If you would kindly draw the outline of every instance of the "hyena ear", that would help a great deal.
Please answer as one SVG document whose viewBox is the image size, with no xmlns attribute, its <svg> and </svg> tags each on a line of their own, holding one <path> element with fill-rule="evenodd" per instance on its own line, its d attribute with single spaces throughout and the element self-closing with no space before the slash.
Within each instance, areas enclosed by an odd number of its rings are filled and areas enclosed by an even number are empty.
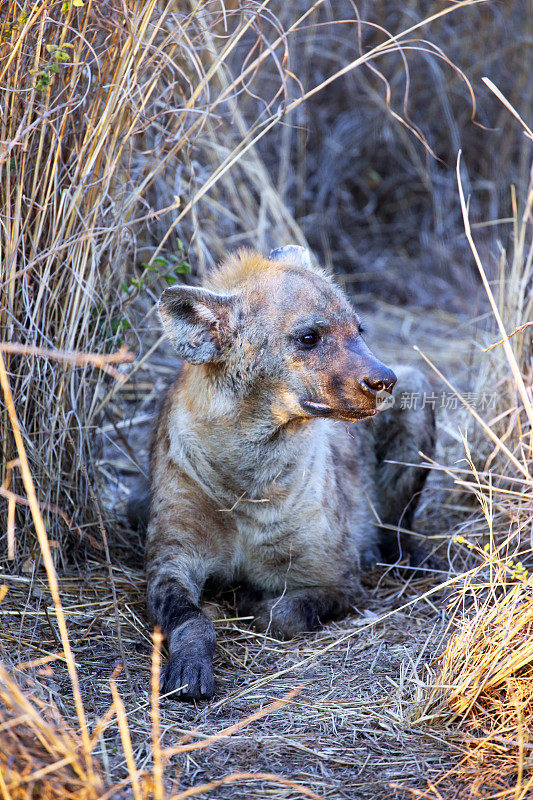
<svg viewBox="0 0 533 800">
<path fill-rule="evenodd" d="M 311 268 L 312 266 L 310 253 L 308 249 L 297 245 L 286 245 L 275 249 L 270 252 L 269 257 L 270 260 L 277 260 L 289 263 L 306 268 Z"/>
<path fill-rule="evenodd" d="M 164 291 L 159 301 L 158 311 L 166 333 L 180 356 L 185 360 L 193 364 L 221 361 L 224 355 L 224 347 L 231 339 L 234 329 L 233 300 L 232 296 L 220 296 L 204 288 L 183 286 L 175 286 Z"/>
</svg>

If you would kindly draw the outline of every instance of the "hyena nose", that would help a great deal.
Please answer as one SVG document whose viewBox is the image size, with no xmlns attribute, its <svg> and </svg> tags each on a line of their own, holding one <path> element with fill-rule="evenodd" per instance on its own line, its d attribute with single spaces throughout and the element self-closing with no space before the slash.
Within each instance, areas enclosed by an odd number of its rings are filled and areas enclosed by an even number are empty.
<svg viewBox="0 0 533 800">
<path fill-rule="evenodd" d="M 374 370 L 362 379 L 360 386 L 365 393 L 374 395 L 381 391 L 392 392 L 394 386 L 397 380 L 397 378 L 393 371 L 382 365 L 379 368 Z"/>
</svg>

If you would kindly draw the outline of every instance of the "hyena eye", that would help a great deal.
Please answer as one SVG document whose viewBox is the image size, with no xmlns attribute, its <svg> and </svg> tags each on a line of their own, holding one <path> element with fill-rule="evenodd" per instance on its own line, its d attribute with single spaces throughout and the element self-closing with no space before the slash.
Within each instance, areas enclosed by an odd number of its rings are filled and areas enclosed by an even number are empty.
<svg viewBox="0 0 533 800">
<path fill-rule="evenodd" d="M 306 330 L 299 332 L 296 337 L 296 341 L 299 346 L 303 349 L 309 349 L 313 348 L 317 344 L 320 339 L 320 336 L 317 330 L 313 329 L 306 329 Z"/>
</svg>

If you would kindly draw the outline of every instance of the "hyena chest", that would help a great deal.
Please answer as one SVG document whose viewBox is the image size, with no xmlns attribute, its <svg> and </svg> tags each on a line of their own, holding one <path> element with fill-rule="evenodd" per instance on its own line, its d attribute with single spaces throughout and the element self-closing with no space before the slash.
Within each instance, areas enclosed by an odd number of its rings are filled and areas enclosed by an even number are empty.
<svg viewBox="0 0 533 800">
<path fill-rule="evenodd" d="M 336 584 L 342 581 L 346 571 L 346 559 L 355 564 L 357 555 L 350 552 L 349 536 L 344 535 L 342 530 L 333 525 L 322 508 L 314 508 L 304 515 L 295 513 L 284 516 L 266 513 L 254 514 L 253 518 L 239 516 L 235 519 L 236 531 L 234 571 L 241 578 L 252 585 L 271 591 L 276 591 L 314 585 L 318 586 Z"/>
</svg>

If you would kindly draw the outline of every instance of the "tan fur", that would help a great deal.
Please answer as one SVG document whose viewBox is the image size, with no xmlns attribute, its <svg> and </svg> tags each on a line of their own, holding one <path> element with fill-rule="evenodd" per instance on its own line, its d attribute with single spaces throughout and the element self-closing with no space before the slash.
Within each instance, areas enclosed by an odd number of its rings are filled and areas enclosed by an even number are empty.
<svg viewBox="0 0 533 800">
<path fill-rule="evenodd" d="M 206 283 L 206 287 L 216 291 L 229 292 L 247 283 L 249 291 L 255 280 L 262 281 L 271 278 L 273 274 L 282 274 L 284 270 L 283 262 L 273 259 L 268 259 L 256 252 L 243 248 L 227 257 L 208 277 Z M 331 282 L 331 277 L 327 271 L 318 267 L 311 267 L 312 271 L 319 276 Z"/>
<path fill-rule="evenodd" d="M 322 270 L 299 265 L 294 259 L 269 260 L 253 252 L 242 251 L 228 258 L 206 283 L 212 294 L 184 288 L 164 293 L 160 314 L 179 352 L 190 358 L 168 393 L 154 432 L 151 466 L 151 508 L 147 547 L 148 607 L 168 637 L 171 656 L 164 687 L 190 698 L 211 696 L 213 688 L 210 666 L 215 632 L 198 607 L 206 580 L 244 588 L 243 609 L 253 611 L 257 626 L 284 637 L 317 626 L 320 622 L 347 612 L 357 595 L 362 561 L 366 555 L 380 557 L 376 513 L 387 517 L 395 487 L 386 485 L 384 457 L 401 458 L 394 441 L 415 460 L 421 446 L 432 451 L 432 413 L 387 410 L 388 426 L 378 420 L 352 421 L 375 414 L 375 393 L 365 381 L 396 379 L 370 352 L 359 334 L 359 319 L 345 297 Z M 424 480 L 423 470 L 404 468 L 394 505 L 397 521 Z M 428 388 L 424 378 L 413 370 L 401 373 L 402 391 Z M 308 350 L 302 347 L 299 331 L 302 326 L 320 331 L 319 343 Z M 387 441 L 375 441 L 386 431 Z M 400 479 L 388 469 L 391 481 Z"/>
</svg>

